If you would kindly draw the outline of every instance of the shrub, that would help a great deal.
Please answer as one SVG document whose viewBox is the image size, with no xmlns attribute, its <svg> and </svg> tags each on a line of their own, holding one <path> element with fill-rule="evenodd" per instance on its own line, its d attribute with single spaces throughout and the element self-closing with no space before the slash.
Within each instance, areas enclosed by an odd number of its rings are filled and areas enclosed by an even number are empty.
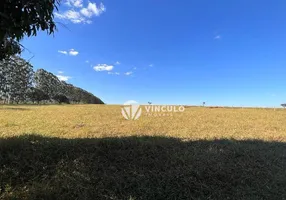
<svg viewBox="0 0 286 200">
<path fill-rule="evenodd" d="M 58 94 L 54 96 L 53 99 L 54 100 L 61 104 L 61 103 L 65 103 L 70 104 L 70 100 L 64 95 L 62 94 Z"/>
</svg>

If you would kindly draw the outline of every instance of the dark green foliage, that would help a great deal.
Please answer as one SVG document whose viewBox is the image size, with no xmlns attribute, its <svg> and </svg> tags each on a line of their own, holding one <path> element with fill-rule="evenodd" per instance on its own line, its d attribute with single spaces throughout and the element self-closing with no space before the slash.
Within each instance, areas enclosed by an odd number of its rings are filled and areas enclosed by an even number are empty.
<svg viewBox="0 0 286 200">
<path fill-rule="evenodd" d="M 32 135 L 4 139 L 0 139 L 0 199 L 27 199 L 31 200 L 46 199 L 64 199 L 117 200 L 153 200 L 194 199 L 198 200 L 213 199 L 253 200 L 260 199 L 279 200 L 286 199 L 286 144 L 282 142 L 220 140 L 182 141 L 174 138 L 158 137 L 135 137 L 92 139 L 69 139 L 51 138 Z"/>
<path fill-rule="evenodd" d="M 63 81 L 61 81 L 53 74 L 43 69 L 38 69 L 35 73 L 34 79 L 36 87 L 37 88 L 43 91 L 47 94 L 52 97 L 58 94 L 62 94 L 66 96 L 72 103 L 96 104 L 104 104 L 104 102 L 99 99 L 92 94 L 80 88 L 74 86 Z"/>
<path fill-rule="evenodd" d="M 10 103 L 16 102 L 17 103 L 26 101 L 26 95 L 28 90 L 32 83 L 33 73 L 33 66 L 23 59 L 17 56 L 12 56 L 8 59 L 5 59 L 1 61 L 0 62 L 0 98 L 2 98 L 5 102 Z"/>
<path fill-rule="evenodd" d="M 41 90 L 33 87 L 31 88 L 30 88 L 27 95 L 28 95 L 28 97 L 33 103 L 36 102 L 39 104 L 42 101 L 46 100 L 50 100 L 50 97 L 45 93 Z"/>
<path fill-rule="evenodd" d="M 97 104 L 104 104 L 100 99 L 96 97 L 92 94 L 80 88 L 74 86 L 58 79 L 58 77 L 51 73 L 43 69 L 38 69 L 34 74 L 33 70 L 33 66 L 27 62 L 23 59 L 17 56 L 12 56 L 8 59 L 0 60 L 0 97 L 1 103 L 7 104 L 14 103 L 40 102 L 44 100 L 49 100 L 51 96 L 60 103 L 70 103 Z"/>
<path fill-rule="evenodd" d="M 7 59 L 10 57 L 8 56 L 17 55 L 15 54 L 20 54 L 22 50 L 18 42 L 15 41 L 11 39 L 7 39 L 3 42 L 1 42 L 0 53 L 0 60 Z"/>
<path fill-rule="evenodd" d="M 73 102 L 77 103 L 94 104 L 103 104 L 105 103 L 98 98 L 92 94 L 80 88 L 76 87 L 72 85 L 62 81 L 63 86 L 62 88 L 65 95 Z"/>
<path fill-rule="evenodd" d="M 61 104 L 61 103 L 65 103 L 70 104 L 70 103 L 69 99 L 64 95 L 62 94 L 59 94 L 55 95 L 52 99 L 56 101 Z"/>
<path fill-rule="evenodd" d="M 54 9 L 57 9 L 57 5 L 59 4 L 59 0 L 1 0 L 0 7 L 0 46 L 1 44 L 0 53 L 0 60 L 1 60 L 21 51 L 20 45 L 18 43 L 25 35 L 29 37 L 32 36 L 36 36 L 38 31 L 47 31 L 48 34 L 52 34 L 56 30 L 56 26 L 53 20 L 54 17 L 53 14 Z"/>
<path fill-rule="evenodd" d="M 284 108 L 286 108 L 286 104 L 282 104 L 280 105 Z"/>
<path fill-rule="evenodd" d="M 62 94 L 66 93 L 63 90 L 63 85 L 61 81 L 53 74 L 43 69 L 38 69 L 35 73 L 34 77 L 35 87 L 41 90 L 47 94 L 51 97 L 55 96 L 57 94 Z"/>
</svg>

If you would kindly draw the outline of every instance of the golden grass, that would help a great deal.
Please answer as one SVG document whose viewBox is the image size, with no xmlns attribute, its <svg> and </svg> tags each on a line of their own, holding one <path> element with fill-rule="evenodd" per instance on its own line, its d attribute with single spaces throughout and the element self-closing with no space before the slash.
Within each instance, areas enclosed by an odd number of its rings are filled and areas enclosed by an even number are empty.
<svg viewBox="0 0 286 200">
<path fill-rule="evenodd" d="M 216 109 L 194 107 L 186 108 L 185 112 L 181 113 L 173 113 L 173 116 L 147 116 L 144 112 L 139 120 L 135 121 L 128 121 L 122 117 L 120 106 L 98 105 L 50 105 L 46 106 L 0 106 L 0 137 L 8 137 L 17 136 L 25 134 L 36 134 L 48 137 L 73 138 L 92 138 L 138 136 L 160 136 L 180 138 L 190 140 L 205 139 L 209 140 L 216 139 L 235 139 L 239 140 L 254 139 L 269 141 L 286 141 L 286 110 L 280 109 L 263 109 L 243 108 L 239 109 L 225 108 L 214 108 Z"/>
<path fill-rule="evenodd" d="M 144 113 L 138 121 L 129 121 L 122 118 L 120 106 L 94 105 L 51 105 L 47 106 L 0 106 L 0 199 L 25 199 L 29 200 L 48 199 L 74 199 L 131 200 L 160 199 L 164 200 L 187 199 L 286 199 L 286 142 L 286 110 L 280 109 L 270 109 L 188 108 L 182 113 L 175 113 L 171 116 L 160 117 L 148 116 Z"/>
</svg>

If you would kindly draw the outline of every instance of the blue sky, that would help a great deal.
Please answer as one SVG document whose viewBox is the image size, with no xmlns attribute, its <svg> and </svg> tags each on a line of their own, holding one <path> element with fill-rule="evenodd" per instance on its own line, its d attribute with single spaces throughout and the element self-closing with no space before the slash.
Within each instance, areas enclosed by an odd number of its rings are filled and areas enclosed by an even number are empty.
<svg viewBox="0 0 286 200">
<path fill-rule="evenodd" d="M 63 0 L 59 10 L 55 15 L 55 19 L 58 23 L 58 32 L 52 37 L 43 32 L 36 37 L 24 39 L 23 44 L 28 50 L 23 53 L 23 57 L 27 59 L 33 57 L 31 61 L 35 68 L 43 68 L 57 75 L 68 82 L 88 90 L 109 104 L 121 104 L 128 100 L 135 100 L 142 104 L 150 101 L 157 104 L 184 104 L 201 105 L 204 100 L 208 105 L 245 106 L 278 106 L 286 101 L 286 2 L 282 0 L 271 1 L 257 0 L 238 0 L 234 1 L 224 0 L 182 0 L 178 1 L 160 0 L 127 0 L 123 1 L 109 0 L 100 1 L 72 0 Z"/>
</svg>

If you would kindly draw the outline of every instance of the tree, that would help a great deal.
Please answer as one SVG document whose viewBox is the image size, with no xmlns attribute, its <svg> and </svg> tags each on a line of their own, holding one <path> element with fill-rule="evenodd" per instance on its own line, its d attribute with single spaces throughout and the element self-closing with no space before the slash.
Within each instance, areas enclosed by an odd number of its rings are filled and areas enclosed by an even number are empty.
<svg viewBox="0 0 286 200">
<path fill-rule="evenodd" d="M 82 102 L 82 103 L 91 104 L 104 104 L 100 99 L 96 97 L 92 94 L 80 88 L 76 87 L 71 84 L 65 83 L 67 82 L 62 81 L 62 89 L 61 93 L 65 95 L 69 98 L 70 101 L 77 103 Z"/>
<path fill-rule="evenodd" d="M 24 102 L 26 99 L 27 92 L 32 83 L 33 72 L 32 65 L 27 62 L 23 59 L 19 57 L 15 56 L 13 56 L 9 59 L 5 59 L 0 62 L 0 96 L 4 101 L 8 103 L 13 102 L 19 103 L 20 101 Z"/>
<path fill-rule="evenodd" d="M 39 103 L 41 101 L 46 100 L 50 100 L 50 97 L 53 97 L 53 99 L 60 103 L 70 103 L 101 104 L 105 103 L 92 94 L 80 88 L 59 80 L 58 77 L 53 74 L 42 69 L 38 69 L 34 74 L 33 70 L 33 66 L 27 62 L 23 59 L 17 56 L 12 56 L 8 59 L 0 60 L 0 99 L 3 103 L 24 102 L 28 102 L 30 101 Z"/>
<path fill-rule="evenodd" d="M 70 103 L 69 99 L 64 95 L 62 94 L 58 94 L 54 96 L 53 99 L 54 100 L 61 104 L 61 103 L 65 103 L 70 104 Z"/>
<path fill-rule="evenodd" d="M 45 93 L 41 90 L 33 87 L 31 87 L 31 89 L 30 87 L 27 95 L 30 101 L 31 100 L 34 104 L 35 100 L 39 105 L 40 101 L 49 100 L 50 100 L 50 97 Z"/>
<path fill-rule="evenodd" d="M 36 36 L 38 31 L 47 31 L 48 34 L 52 34 L 56 29 L 53 12 L 58 9 L 57 7 L 59 4 L 59 0 L 1 0 L 0 7 L 0 60 L 16 54 L 21 52 L 21 48 L 19 42 L 25 35 L 29 37 L 32 36 Z"/>
<path fill-rule="evenodd" d="M 104 102 L 99 99 L 92 94 L 80 88 L 74 86 L 63 81 L 61 81 L 53 74 L 42 69 L 38 69 L 35 73 L 34 78 L 35 87 L 41 90 L 45 93 L 51 97 L 55 97 L 59 94 L 66 96 L 71 102 L 90 104 L 104 104 Z"/>
<path fill-rule="evenodd" d="M 53 74 L 44 70 L 45 69 L 38 69 L 35 73 L 34 78 L 35 86 L 36 88 L 41 90 L 45 93 L 51 97 L 55 96 L 57 94 L 65 94 L 63 90 L 63 85 L 61 81 Z"/>
<path fill-rule="evenodd" d="M 286 108 L 286 104 L 282 104 L 280 105 L 284 108 Z"/>
</svg>

